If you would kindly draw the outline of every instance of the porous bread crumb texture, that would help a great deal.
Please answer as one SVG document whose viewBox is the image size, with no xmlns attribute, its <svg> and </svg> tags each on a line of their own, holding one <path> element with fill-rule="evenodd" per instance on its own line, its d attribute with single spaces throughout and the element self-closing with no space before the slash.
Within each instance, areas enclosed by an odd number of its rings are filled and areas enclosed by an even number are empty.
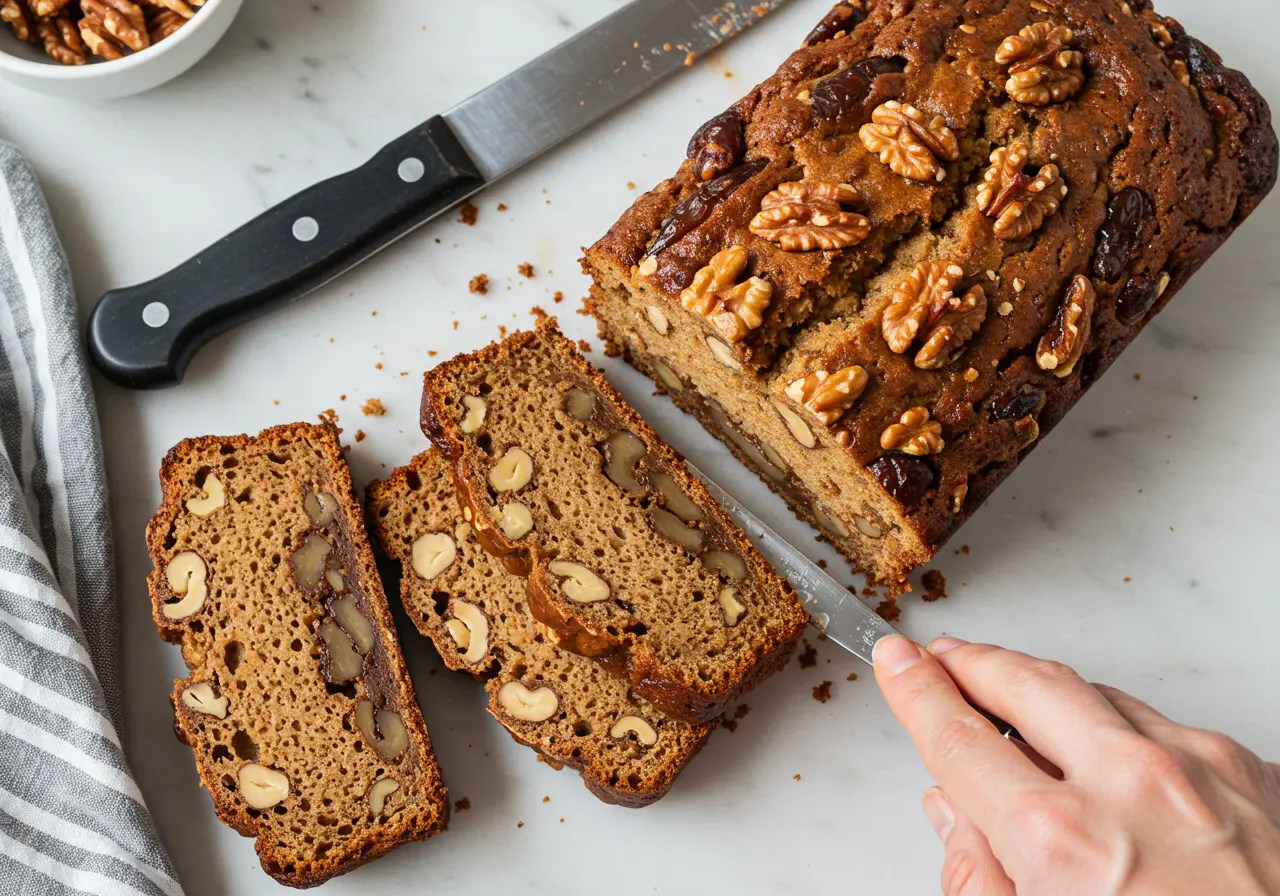
<svg viewBox="0 0 1280 896">
<path fill-rule="evenodd" d="M 964 0 L 952 3 L 844 2 L 772 76 L 697 135 L 679 172 L 636 202 L 583 261 L 595 281 L 588 304 L 612 353 L 622 353 L 699 419 L 877 583 L 901 592 L 912 569 L 930 558 L 1271 190 L 1276 177 L 1277 145 L 1267 105 L 1245 78 L 1144 0 Z M 887 345 L 883 316 L 918 265 L 936 262 L 961 269 L 957 298 L 981 286 L 988 311 L 972 336 L 935 368 L 916 366 L 936 308 L 901 355 Z M 839 210 L 868 218 L 866 238 L 836 250 L 789 251 L 753 223 L 770 192 L 794 182 L 849 185 Z M 716 254 L 739 245 L 751 256 L 738 282 L 758 276 L 771 290 L 758 325 L 730 345 L 714 321 L 681 305 L 681 293 Z M 939 123 L 954 132 L 956 152 L 934 139 L 940 178 L 906 178 L 866 145 L 872 113 L 893 101 L 920 110 L 920 125 Z M 867 390 L 833 423 L 820 422 L 785 391 L 800 378 L 855 365 L 869 374 Z M 1072 280 L 1083 274 L 1096 296 L 1082 327 L 1078 362 L 1047 369 L 1038 362 Z M 913 407 L 924 407 L 941 426 L 942 451 L 921 458 L 885 451 L 883 432 Z M 1040 23 L 1070 29 L 1068 55 L 1017 63 L 1001 45 Z M 1083 84 L 1046 103 L 1010 83 L 1072 60 L 1082 53 Z M 1058 171 L 1056 203 L 1029 199 L 1032 179 Z M 1026 148 L 1027 167 L 1002 173 L 993 152 Z M 834 209 L 789 209 L 793 221 L 833 219 Z M 796 411 L 811 434 L 788 427 L 775 402 Z M 1011 192 L 993 191 L 988 178 L 1006 177 Z"/>
<path fill-rule="evenodd" d="M 447 821 L 447 796 L 404 662 L 334 427 L 294 424 L 268 429 L 257 436 L 203 437 L 184 441 L 170 451 L 161 468 L 162 504 L 148 527 L 147 539 L 154 570 L 148 579 L 154 617 L 162 638 L 179 645 L 191 675 L 176 683 L 172 697 L 177 735 L 193 749 L 199 774 L 223 823 L 253 838 L 264 871 L 287 886 L 311 887 L 383 854 L 401 843 L 424 839 L 443 829 Z M 344 684 L 327 683 L 329 656 L 319 633 L 338 597 L 347 598 L 373 633 L 356 678 Z M 364 700 L 398 715 L 408 737 L 407 749 L 390 759 L 359 730 L 356 705 Z M 203 562 L 207 592 L 202 605 L 188 616 L 173 608 L 182 602 L 169 585 L 171 561 L 194 554 Z M 331 564 L 315 587 L 305 592 L 295 574 L 296 551 L 319 536 L 332 543 Z M 288 795 L 264 809 L 251 806 L 242 785 L 253 764 L 283 775 Z M 225 698 L 224 718 L 201 710 L 188 691 L 194 687 L 216 702 Z M 379 714 L 374 735 L 389 738 L 388 718 Z"/>
<path fill-rule="evenodd" d="M 677 775 L 703 746 L 712 726 L 705 724 L 692 725 L 668 718 L 632 692 L 626 682 L 608 673 L 598 662 L 564 651 L 528 613 L 524 579 L 505 572 L 499 561 L 481 547 L 470 525 L 463 519 L 447 461 L 438 450 L 427 451 L 368 487 L 366 506 L 370 527 L 385 553 L 402 564 L 401 601 L 412 622 L 431 639 L 448 667 L 482 677 L 489 697 L 489 711 L 518 741 L 531 747 L 556 767 L 567 766 L 578 770 L 589 790 L 604 802 L 635 808 L 649 805 L 667 793 Z M 504 684 L 515 681 L 532 690 L 549 686 L 559 700 L 555 715 L 541 722 L 517 720 L 503 707 L 498 694 Z M 456 602 L 480 609 L 488 626 L 487 643 L 480 657 L 464 658 L 465 651 L 446 627 L 459 616 Z M 412 561 L 413 545 L 433 533 L 451 539 L 457 554 L 449 566 L 429 580 L 415 572 Z M 658 738 L 647 746 L 634 733 L 613 734 L 614 726 L 631 716 L 651 724 Z"/>
<path fill-rule="evenodd" d="M 726 703 L 785 663 L 808 620 L 790 587 L 778 577 L 671 450 L 550 322 L 476 353 L 456 358 L 426 373 L 423 407 L 423 430 L 450 455 L 462 506 L 471 512 L 482 544 L 514 572 L 529 576 L 529 612 L 553 631 L 561 647 L 594 658 L 632 682 L 636 692 L 675 718 L 704 723 L 723 713 Z M 490 474 L 514 448 L 529 454 L 533 468 L 513 491 L 497 491 Z M 510 538 L 491 520 L 490 509 L 515 501 L 528 508 L 534 527 L 522 537 Z M 462 425 L 467 396 L 487 403 L 483 426 L 466 433 Z M 558 563 L 579 564 L 600 581 L 580 590 Z M 741 580 L 698 561 L 730 554 Z M 625 454 L 628 443 L 643 454 L 609 464 L 615 450 Z M 664 475 L 675 488 L 674 502 L 659 486 Z"/>
</svg>

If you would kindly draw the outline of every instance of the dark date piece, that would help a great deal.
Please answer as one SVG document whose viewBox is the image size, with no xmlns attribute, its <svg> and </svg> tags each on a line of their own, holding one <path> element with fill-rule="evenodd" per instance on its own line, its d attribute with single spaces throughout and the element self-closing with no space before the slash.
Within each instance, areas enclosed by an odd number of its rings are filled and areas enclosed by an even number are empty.
<svg viewBox="0 0 1280 896">
<path fill-rule="evenodd" d="M 867 18 L 868 13 L 857 5 L 847 2 L 841 2 L 832 8 L 804 40 L 804 47 L 810 47 L 834 38 L 841 32 L 849 33 Z"/>
<path fill-rule="evenodd" d="M 694 175 L 700 181 L 709 181 L 724 174 L 738 164 L 745 151 L 744 124 L 737 110 L 729 109 L 706 122 L 693 135 L 687 149 L 687 157 L 694 160 Z"/>
<path fill-rule="evenodd" d="M 812 107 L 815 116 L 819 119 L 831 122 L 842 128 L 856 127 L 865 123 L 868 117 L 865 105 L 876 79 L 881 75 L 902 73 L 905 69 L 905 62 L 897 57 L 877 57 L 862 60 L 835 74 L 820 81 L 811 91 Z"/>
<path fill-rule="evenodd" d="M 1019 392 L 1002 405 L 994 409 L 992 413 L 992 421 L 1017 420 L 1036 414 L 1043 408 L 1046 398 L 1046 394 L 1043 389 L 1033 388 L 1028 391 Z"/>
<path fill-rule="evenodd" d="M 1097 276 L 1110 284 L 1118 281 L 1144 239 L 1150 223 L 1155 214 L 1154 204 L 1142 190 L 1129 186 L 1117 194 L 1109 201 L 1107 218 L 1099 232 L 1094 261 L 1094 270 Z"/>
<path fill-rule="evenodd" d="M 924 459 L 905 454 L 895 452 L 882 456 L 867 467 L 878 482 L 890 496 L 908 508 L 916 506 L 936 483 L 936 475 L 930 463 Z"/>
<path fill-rule="evenodd" d="M 704 222 L 712 213 L 716 207 L 746 182 L 764 170 L 768 164 L 766 160 L 756 160 L 746 163 L 699 187 L 695 192 L 679 203 L 661 224 L 656 238 L 647 251 L 646 256 L 654 256 Z"/>
<path fill-rule="evenodd" d="M 1146 316 L 1160 296 L 1159 281 L 1146 276 L 1132 277 L 1116 297 L 1116 317 L 1121 323 L 1128 324 L 1136 323 Z"/>
</svg>

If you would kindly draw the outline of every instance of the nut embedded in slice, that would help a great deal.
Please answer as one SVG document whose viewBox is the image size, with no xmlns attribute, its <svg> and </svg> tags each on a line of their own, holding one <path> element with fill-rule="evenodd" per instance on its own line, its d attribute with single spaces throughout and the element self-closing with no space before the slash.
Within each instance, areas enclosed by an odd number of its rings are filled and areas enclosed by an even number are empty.
<svg viewBox="0 0 1280 896">
<path fill-rule="evenodd" d="M 873 539 L 880 539 L 883 535 L 883 527 L 860 515 L 856 515 L 854 520 L 856 528 L 864 535 Z"/>
<path fill-rule="evenodd" d="M 659 360 L 654 359 L 650 362 L 662 383 L 668 390 L 674 393 L 678 393 L 684 391 L 684 384 L 680 377 L 670 366 Z"/>
<path fill-rule="evenodd" d="M 400 789 L 399 782 L 391 778 L 384 778 L 377 781 L 371 786 L 368 795 L 371 816 L 376 819 L 383 816 L 388 798 Z"/>
<path fill-rule="evenodd" d="M 924 113 L 915 107 L 892 100 L 876 108 L 872 114 L 872 121 L 861 128 L 858 135 L 867 150 L 873 153 L 896 174 L 917 181 L 944 180 L 947 172 L 940 162 L 953 162 L 960 158 L 959 140 L 940 115 L 926 121 Z"/>
<path fill-rule="evenodd" d="M 624 490 L 632 492 L 643 492 L 644 488 L 635 477 L 636 466 L 648 451 L 645 445 L 635 434 L 625 431 L 619 431 L 610 435 L 600 447 L 605 460 L 604 471 L 608 479 Z"/>
<path fill-rule="evenodd" d="M 1040 22 L 1028 26 L 1003 41 L 995 55 L 995 62 L 1009 66 L 1009 79 L 1004 87 L 1010 97 L 1022 104 L 1041 106 L 1062 102 L 1073 96 L 1084 84 L 1084 53 L 1070 48 L 1075 36 L 1071 28 L 1049 22 Z"/>
<path fill-rule="evenodd" d="M 312 490 L 308 490 L 304 496 L 303 507 L 308 518 L 316 528 L 323 528 L 329 525 L 332 521 L 336 512 L 338 504 L 336 497 L 329 493 Z"/>
<path fill-rule="evenodd" d="M 526 486 L 531 480 L 533 472 L 533 459 L 524 449 L 517 447 L 510 447 L 493 467 L 489 474 L 489 483 L 497 492 L 516 491 Z"/>
<path fill-rule="evenodd" d="M 238 776 L 239 790 L 245 801 L 252 809 L 263 810 L 273 808 L 290 795 L 290 783 L 288 777 L 282 772 L 257 763 L 246 763 L 239 771 Z"/>
<path fill-rule="evenodd" d="M 500 509 L 490 506 L 489 511 L 491 516 L 505 536 L 512 540 L 518 540 L 533 530 L 534 524 L 530 509 L 522 503 L 513 501 L 506 504 Z"/>
<path fill-rule="evenodd" d="M 736 626 L 744 616 L 747 608 L 737 597 L 737 589 L 733 587 L 725 587 L 720 591 L 718 598 L 723 614 L 725 624 L 729 627 Z"/>
<path fill-rule="evenodd" d="M 463 433 L 470 434 L 477 432 L 482 428 L 487 412 L 487 404 L 483 398 L 468 395 L 461 398 L 465 408 L 465 413 L 459 428 Z"/>
<path fill-rule="evenodd" d="M 206 564 L 196 552 L 184 551 L 174 556 L 166 567 L 166 578 L 171 592 L 182 599 L 174 603 L 163 604 L 163 612 L 166 617 L 175 621 L 187 618 L 199 611 L 203 606 L 208 593 Z"/>
<path fill-rule="evenodd" d="M 197 682 L 184 689 L 182 696 L 183 704 L 194 711 L 221 719 L 225 719 L 229 709 L 229 700 L 226 696 L 218 695 L 214 690 L 211 684 L 207 682 Z"/>
<path fill-rule="evenodd" d="M 886 450 L 898 450 L 913 456 L 924 456 L 941 452 L 945 446 L 940 422 L 930 420 L 930 411 L 924 407 L 913 407 L 902 414 L 900 421 L 887 427 L 882 434 L 880 444 Z"/>
<path fill-rule="evenodd" d="M 804 447 L 811 449 L 817 446 L 816 438 L 811 430 L 795 411 L 777 399 L 770 399 L 770 404 L 776 411 L 795 440 Z"/>
<path fill-rule="evenodd" d="M 989 158 L 991 163 L 977 192 L 977 205 L 987 216 L 995 219 L 994 234 L 1005 241 L 1024 239 L 1039 230 L 1046 218 L 1056 213 L 1068 191 L 1057 166 L 1052 164 L 1043 165 L 1033 177 L 1023 172 L 1031 153 L 1027 143 L 1019 142 L 1007 147 L 998 147 Z"/>
<path fill-rule="evenodd" d="M 502 685 L 498 692 L 498 701 L 505 711 L 513 718 L 522 721 L 539 723 L 552 718 L 558 710 L 559 700 L 556 694 L 551 688 L 544 685 L 532 690 L 519 681 L 511 681 Z"/>
<path fill-rule="evenodd" d="M 185 505 L 188 511 L 197 517 L 206 518 L 225 504 L 225 490 L 223 484 L 217 476 L 211 473 L 205 477 L 201 496 L 187 500 Z"/>
<path fill-rule="evenodd" d="M 678 517 L 664 509 L 657 506 L 650 508 L 651 523 L 654 529 L 665 538 L 694 554 L 699 553 L 706 538 L 701 530 L 683 525 Z"/>
<path fill-rule="evenodd" d="M 588 568 L 578 563 L 557 560 L 550 563 L 547 568 L 552 574 L 562 579 L 561 587 L 566 596 L 571 600 L 578 603 L 592 603 L 607 599 L 611 592 L 608 584 Z"/>
<path fill-rule="evenodd" d="M 714 337 L 708 336 L 705 341 L 711 353 L 717 362 L 726 367 L 739 372 L 744 371 L 742 366 L 729 345 Z"/>
<path fill-rule="evenodd" d="M 388 710 L 379 710 L 375 713 L 372 701 L 362 700 L 357 703 L 355 716 L 357 726 L 367 740 L 383 758 L 393 760 L 398 758 L 407 750 L 409 743 L 408 734 L 398 713 Z"/>
<path fill-rule="evenodd" d="M 647 305 L 645 311 L 645 315 L 650 324 L 659 335 L 666 335 L 669 330 L 669 320 L 663 310 L 657 306 L 653 305 Z"/>
<path fill-rule="evenodd" d="M 566 392 L 566 410 L 568 414 L 576 419 L 584 421 L 589 420 L 595 411 L 596 399 L 593 394 L 577 387 L 571 387 Z"/>
<path fill-rule="evenodd" d="M 317 632 L 323 645 L 321 656 L 322 673 L 328 683 L 338 685 L 345 684 L 358 678 L 363 672 L 364 666 L 362 657 L 357 651 L 350 636 L 332 619 L 325 619 L 318 627 Z"/>
<path fill-rule="evenodd" d="M 456 558 L 457 551 L 455 543 L 446 533 L 427 533 L 418 538 L 412 546 L 412 566 L 416 574 L 425 580 L 430 581 L 450 567 Z"/>
<path fill-rule="evenodd" d="M 290 560 L 298 587 L 307 592 L 315 591 L 325 577 L 325 572 L 329 556 L 333 550 L 333 545 L 328 539 L 318 533 L 312 532 L 307 535 L 302 545 L 293 554 Z"/>
<path fill-rule="evenodd" d="M 830 426 L 837 422 L 865 391 L 870 379 L 865 369 L 857 365 L 851 365 L 831 373 L 826 370 L 818 370 L 789 384 L 783 393 L 805 408 L 824 425 Z"/>
<path fill-rule="evenodd" d="M 633 735 L 638 743 L 646 747 L 655 745 L 658 740 L 658 733 L 650 723 L 641 717 L 633 715 L 625 715 L 618 718 L 610 731 L 610 737 L 621 739 Z"/>
<path fill-rule="evenodd" d="M 449 610 L 453 617 L 446 622 L 446 626 L 462 652 L 462 660 L 469 664 L 475 664 L 484 658 L 488 650 L 489 622 L 483 611 L 473 604 L 457 599 L 449 601 Z M 461 628 L 451 623 L 460 623 Z"/>
<path fill-rule="evenodd" d="M 1035 355 L 1039 368 L 1052 372 L 1056 377 L 1063 378 L 1073 372 L 1088 340 L 1096 293 L 1089 279 L 1078 274 L 1070 284 L 1053 322 L 1040 341 Z"/>
<path fill-rule="evenodd" d="M 764 311 L 772 298 L 772 285 L 761 277 L 751 276 L 742 282 L 738 282 L 750 259 L 750 252 L 742 245 L 736 245 L 716 253 L 708 264 L 696 272 L 690 285 L 681 292 L 680 299 L 683 308 L 707 318 L 729 342 L 740 342 L 752 330 L 762 326 Z"/>
<path fill-rule="evenodd" d="M 354 598 L 344 597 L 333 601 L 330 606 L 330 611 L 337 622 L 351 639 L 357 651 L 363 656 L 367 655 L 373 646 L 375 638 L 372 626 L 360 610 Z"/>
<path fill-rule="evenodd" d="M 846 526 L 837 518 L 826 512 L 816 501 L 810 505 L 810 510 L 820 527 L 827 532 L 841 538 L 849 537 L 850 533 Z"/>
<path fill-rule="evenodd" d="M 702 509 L 687 496 L 679 487 L 672 476 L 664 472 L 658 471 L 651 471 L 649 479 L 656 487 L 665 500 L 667 509 L 686 522 L 697 522 L 702 520 L 705 515 Z"/>
<path fill-rule="evenodd" d="M 748 570 L 745 560 L 737 554 L 720 550 L 712 550 L 702 554 L 701 561 L 706 569 L 723 575 L 731 580 L 739 581 L 745 578 Z"/>
<path fill-rule="evenodd" d="M 855 245 L 865 240 L 871 231 L 870 221 L 863 215 L 847 211 L 842 206 L 856 200 L 857 194 L 849 184 L 819 181 L 811 182 L 785 182 L 763 198 L 760 211 L 749 224 L 752 233 L 778 244 L 786 252 L 800 252 L 818 249 L 836 250 Z"/>
</svg>

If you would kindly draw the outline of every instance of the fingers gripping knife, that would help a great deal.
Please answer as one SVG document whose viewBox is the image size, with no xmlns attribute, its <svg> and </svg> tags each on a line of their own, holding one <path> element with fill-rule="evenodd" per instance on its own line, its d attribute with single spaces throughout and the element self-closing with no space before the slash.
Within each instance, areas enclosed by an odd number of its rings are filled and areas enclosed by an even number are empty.
<svg viewBox="0 0 1280 896">
<path fill-rule="evenodd" d="M 178 383 L 194 353 L 214 336 L 324 285 L 460 201 L 509 174 L 759 20 L 785 0 L 635 0 L 501 80 L 388 144 L 365 165 L 316 185 L 284 201 L 168 273 L 138 286 L 113 290 L 102 297 L 88 322 L 88 345 L 94 361 L 111 380 L 131 388 L 148 388 Z"/>
<path fill-rule="evenodd" d="M 901 633 L 842 585 L 797 550 L 707 476 L 688 463 L 691 472 L 702 480 L 708 491 L 740 528 L 745 531 L 763 555 L 791 585 L 811 616 L 815 625 L 831 640 L 873 667 L 872 650 L 881 638 Z M 1025 741 L 1013 726 L 975 705 L 975 710 L 994 725 L 1003 736 L 1025 747 Z"/>
</svg>

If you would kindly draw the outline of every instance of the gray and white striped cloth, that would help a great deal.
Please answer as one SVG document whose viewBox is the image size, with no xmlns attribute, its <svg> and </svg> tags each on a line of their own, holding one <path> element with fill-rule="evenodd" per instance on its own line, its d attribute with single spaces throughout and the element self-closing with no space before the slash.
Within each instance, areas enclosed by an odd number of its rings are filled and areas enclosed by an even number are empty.
<svg viewBox="0 0 1280 896">
<path fill-rule="evenodd" d="M 118 625 L 112 540 L 96 410 L 80 340 L 68 266 L 34 175 L 14 147 L 0 140 L 0 896 L 62 896 L 75 893 L 181 896 L 182 891 L 124 756 L 119 737 Z"/>
</svg>

